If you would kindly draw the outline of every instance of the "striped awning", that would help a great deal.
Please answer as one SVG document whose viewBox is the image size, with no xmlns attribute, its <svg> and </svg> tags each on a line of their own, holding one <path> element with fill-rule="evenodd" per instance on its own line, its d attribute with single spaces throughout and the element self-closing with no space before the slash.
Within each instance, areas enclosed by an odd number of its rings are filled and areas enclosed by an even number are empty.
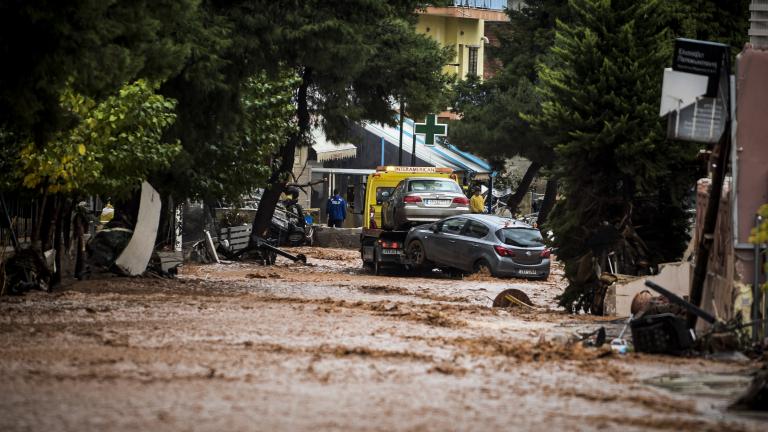
<svg viewBox="0 0 768 432">
<path fill-rule="evenodd" d="M 350 158 L 355 158 L 357 155 L 357 148 L 354 144 L 348 143 L 335 144 L 327 140 L 326 136 L 320 128 L 315 128 L 312 132 L 313 140 L 315 144 L 312 145 L 313 150 L 317 153 L 317 162 Z"/>
</svg>

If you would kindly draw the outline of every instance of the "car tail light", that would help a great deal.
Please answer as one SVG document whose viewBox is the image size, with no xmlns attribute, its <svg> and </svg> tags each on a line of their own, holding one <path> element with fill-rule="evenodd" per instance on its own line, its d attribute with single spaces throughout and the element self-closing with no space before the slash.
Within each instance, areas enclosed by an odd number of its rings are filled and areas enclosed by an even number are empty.
<svg viewBox="0 0 768 432">
<path fill-rule="evenodd" d="M 396 241 L 392 242 L 384 240 L 378 240 L 379 245 L 383 248 L 388 249 L 399 249 L 401 245 L 397 242 Z"/>
<path fill-rule="evenodd" d="M 515 252 L 502 246 L 496 245 L 494 248 L 498 255 L 502 257 L 515 257 Z"/>
<path fill-rule="evenodd" d="M 403 199 L 403 203 L 417 203 L 422 202 L 422 201 L 421 197 L 417 196 L 404 196 Z"/>
<path fill-rule="evenodd" d="M 465 197 L 457 197 L 453 199 L 453 204 L 468 205 L 469 203 L 469 199 Z"/>
<path fill-rule="evenodd" d="M 546 248 L 540 253 L 540 257 L 543 258 L 549 258 L 551 254 L 551 250 L 547 248 Z"/>
</svg>

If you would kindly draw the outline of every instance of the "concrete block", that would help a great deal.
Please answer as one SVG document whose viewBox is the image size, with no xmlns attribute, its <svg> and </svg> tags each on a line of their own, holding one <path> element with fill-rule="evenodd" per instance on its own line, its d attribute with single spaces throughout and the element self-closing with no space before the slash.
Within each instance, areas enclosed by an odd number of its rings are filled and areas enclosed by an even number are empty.
<svg viewBox="0 0 768 432">
<path fill-rule="evenodd" d="M 321 226 L 314 226 L 314 233 L 313 246 L 350 249 L 356 250 L 360 249 L 360 236 L 362 232 L 362 228 L 333 228 Z"/>
<path fill-rule="evenodd" d="M 658 284 L 681 297 L 687 297 L 689 294 L 692 270 L 691 262 L 674 262 L 660 265 L 660 272 L 656 275 L 632 278 L 627 281 L 626 277 L 609 287 L 604 304 L 604 311 L 606 315 L 629 316 L 631 312 L 631 302 L 637 294 L 645 290 L 650 291 L 654 296 L 659 295 L 645 285 L 645 280 L 650 280 Z"/>
</svg>

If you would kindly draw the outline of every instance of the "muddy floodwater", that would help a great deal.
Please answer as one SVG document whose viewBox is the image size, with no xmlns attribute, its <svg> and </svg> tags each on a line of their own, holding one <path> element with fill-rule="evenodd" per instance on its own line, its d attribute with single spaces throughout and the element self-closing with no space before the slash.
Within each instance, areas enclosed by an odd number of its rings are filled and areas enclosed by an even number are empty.
<svg viewBox="0 0 768 432">
<path fill-rule="evenodd" d="M 608 348 L 587 348 L 569 341 L 605 325 L 610 340 L 622 327 L 615 318 L 572 315 L 557 310 L 555 297 L 563 290 L 562 272 L 556 267 L 547 281 L 408 274 L 373 275 L 362 270 L 358 252 L 338 249 L 296 248 L 309 257 L 306 267 L 282 259 L 273 267 L 242 263 L 183 266 L 177 279 L 137 278 L 102 278 L 73 283 L 52 294 L 36 292 L 19 297 L 0 297 L 0 431 L 350 431 L 622 430 L 711 431 L 766 431 L 768 419 L 736 413 L 725 409 L 755 363 L 694 358 L 612 354 Z M 698 375 L 715 376 L 729 383 L 728 391 L 688 392 L 653 384 Z M 495 294 L 512 287 L 527 293 L 536 308 L 490 309 Z"/>
</svg>

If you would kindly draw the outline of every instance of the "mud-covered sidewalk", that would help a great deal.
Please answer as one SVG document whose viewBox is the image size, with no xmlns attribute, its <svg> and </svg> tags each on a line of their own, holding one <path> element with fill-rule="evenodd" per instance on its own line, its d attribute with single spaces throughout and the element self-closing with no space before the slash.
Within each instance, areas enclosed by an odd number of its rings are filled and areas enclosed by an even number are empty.
<svg viewBox="0 0 768 432">
<path fill-rule="evenodd" d="M 107 278 L 75 283 L 58 292 L 0 298 L 0 431 L 46 430 L 67 431 L 100 430 L 282 430 L 286 431 L 361 430 L 616 430 L 735 431 L 764 430 L 766 419 L 733 413 L 725 407 L 748 380 L 743 374 L 755 366 L 749 363 L 632 354 L 624 356 L 567 342 L 604 324 L 612 337 L 622 325 L 609 318 L 569 315 L 555 310 L 555 297 L 563 287 L 557 269 L 547 282 L 531 282 L 478 277 L 454 278 L 439 274 L 374 276 L 361 270 L 359 254 L 348 250 L 300 248 L 310 258 L 307 266 L 281 261 L 271 268 L 247 263 L 185 266 L 179 279 Z M 527 293 L 538 309 L 493 310 L 489 300 L 505 288 L 517 288 Z M 693 381 L 697 385 L 667 385 Z"/>
</svg>

